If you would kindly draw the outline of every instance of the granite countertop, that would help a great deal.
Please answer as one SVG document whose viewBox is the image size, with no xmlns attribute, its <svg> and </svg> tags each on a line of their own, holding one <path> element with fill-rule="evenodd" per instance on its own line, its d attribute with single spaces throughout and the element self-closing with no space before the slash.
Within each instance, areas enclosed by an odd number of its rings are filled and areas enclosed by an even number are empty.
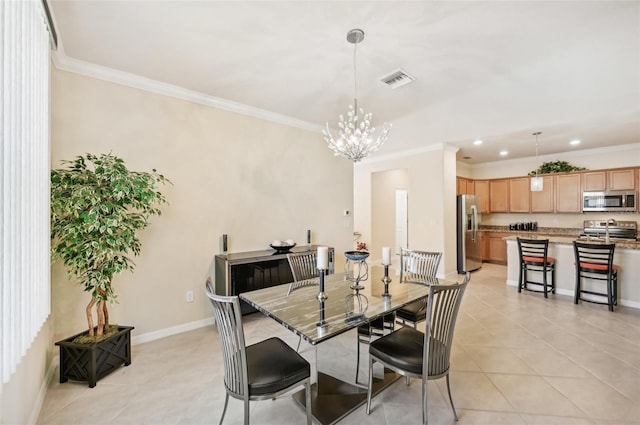
<svg viewBox="0 0 640 425">
<path fill-rule="evenodd" d="M 571 245 L 576 240 L 584 243 L 597 244 L 605 244 L 605 242 L 601 240 L 595 240 L 593 239 L 589 240 L 581 238 L 574 236 L 558 236 L 540 235 L 549 240 L 550 243 L 553 243 Z M 640 241 L 613 241 L 617 248 L 640 250 Z M 516 234 L 502 238 L 505 240 L 510 240 L 514 241 L 518 238 Z M 527 235 L 533 239 L 540 238 L 535 235 L 532 237 Z M 522 232 L 514 231 L 510 231 L 513 233 L 524 233 Z M 534 232 L 527 232 L 530 233 L 536 233 Z"/>
<path fill-rule="evenodd" d="M 583 228 L 572 228 L 550 227 L 538 227 L 538 230 L 534 231 L 528 230 L 510 230 L 508 226 L 485 225 L 481 225 L 479 231 L 491 232 L 510 233 L 515 235 L 524 234 L 530 235 L 535 234 L 549 236 L 564 236 L 578 238 L 583 231 Z"/>
</svg>

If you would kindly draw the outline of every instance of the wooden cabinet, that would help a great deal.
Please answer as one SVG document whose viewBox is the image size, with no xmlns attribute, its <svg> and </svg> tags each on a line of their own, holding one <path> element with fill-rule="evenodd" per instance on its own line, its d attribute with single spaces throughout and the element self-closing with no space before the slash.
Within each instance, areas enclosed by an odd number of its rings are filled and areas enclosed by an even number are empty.
<svg viewBox="0 0 640 425">
<path fill-rule="evenodd" d="M 498 232 L 486 232 L 485 236 L 488 236 L 487 246 L 488 248 L 488 262 L 500 264 L 507 264 L 507 246 L 506 241 L 502 239 L 510 234 L 506 233 Z"/>
<path fill-rule="evenodd" d="M 456 178 L 457 188 L 457 195 L 466 194 L 474 194 L 474 182 L 473 180 L 462 177 L 458 177 Z"/>
<path fill-rule="evenodd" d="M 475 195 L 480 197 L 480 213 L 488 213 L 489 211 L 490 196 L 489 195 L 489 180 L 476 180 L 474 189 L 475 191 Z"/>
<path fill-rule="evenodd" d="M 581 212 L 581 203 L 580 174 L 560 174 L 555 176 L 556 212 L 563 213 L 577 213 Z"/>
<path fill-rule="evenodd" d="M 554 213 L 555 195 L 554 177 L 549 175 L 547 176 L 543 176 L 543 190 L 539 192 L 531 192 L 531 213 Z"/>
<path fill-rule="evenodd" d="M 635 181 L 636 169 L 620 169 L 618 170 L 611 170 L 607 172 L 607 185 L 608 189 L 613 190 L 636 190 Z"/>
<path fill-rule="evenodd" d="M 584 191 L 595 191 L 606 190 L 606 171 L 595 171 L 591 172 L 586 172 L 582 174 L 583 188 Z"/>
<path fill-rule="evenodd" d="M 508 212 L 508 200 L 509 198 L 508 193 L 509 181 L 506 179 L 498 179 L 494 180 L 489 180 L 489 212 Z"/>
<path fill-rule="evenodd" d="M 516 213 L 526 213 L 530 212 L 530 180 L 527 176 L 522 178 L 513 178 L 509 180 L 508 185 L 509 212 Z"/>
<path fill-rule="evenodd" d="M 616 190 L 632 190 L 636 189 L 636 168 L 631 168 L 629 169 L 620 169 L 593 171 L 582 173 L 583 185 L 583 191 L 589 191 Z"/>
</svg>

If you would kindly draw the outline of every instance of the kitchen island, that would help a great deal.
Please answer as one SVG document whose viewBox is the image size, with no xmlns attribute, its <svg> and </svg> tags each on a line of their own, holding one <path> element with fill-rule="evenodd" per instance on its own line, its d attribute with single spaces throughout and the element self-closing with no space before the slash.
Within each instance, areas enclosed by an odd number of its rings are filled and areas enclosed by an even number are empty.
<svg viewBox="0 0 640 425">
<path fill-rule="evenodd" d="M 640 283 L 637 278 L 640 274 L 640 242 L 626 241 L 616 243 L 616 248 L 613 262 L 619 266 L 618 305 L 640 308 Z M 540 236 L 539 239 L 549 239 L 549 251 L 548 255 L 556 259 L 556 293 L 573 297 L 575 292 L 575 261 L 573 241 L 577 240 L 597 244 L 604 243 L 597 241 L 588 241 L 574 237 L 558 236 Z M 507 285 L 517 287 L 519 276 L 519 257 L 516 236 L 509 236 L 504 238 L 507 244 Z"/>
</svg>

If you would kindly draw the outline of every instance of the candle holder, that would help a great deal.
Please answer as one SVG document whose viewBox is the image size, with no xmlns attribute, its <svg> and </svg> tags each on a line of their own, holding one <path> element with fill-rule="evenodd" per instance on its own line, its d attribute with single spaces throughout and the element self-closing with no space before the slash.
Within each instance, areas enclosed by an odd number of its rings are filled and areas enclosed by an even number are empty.
<svg viewBox="0 0 640 425">
<path fill-rule="evenodd" d="M 384 277 L 381 279 L 384 285 L 384 291 L 383 296 L 391 299 L 391 295 L 388 290 L 388 286 L 389 284 L 392 280 L 389 276 L 389 265 L 384 265 Z"/>
<path fill-rule="evenodd" d="M 328 296 L 325 291 L 325 270 L 323 269 L 318 269 L 319 273 L 319 291 L 317 297 L 318 300 L 322 302 L 328 298 Z"/>
<path fill-rule="evenodd" d="M 325 328 L 328 326 L 328 322 L 325 319 L 325 305 L 324 300 L 320 300 L 320 298 L 319 299 L 319 322 L 315 323 L 318 328 Z M 319 294 L 318 296 L 319 298 L 321 296 Z"/>
<path fill-rule="evenodd" d="M 345 271 L 346 279 L 354 283 L 349 287 L 357 292 L 365 287 L 359 284 L 363 280 L 368 279 L 368 265 L 365 260 L 369 257 L 369 253 L 365 251 L 346 251 L 345 255 L 347 259 L 345 266 Z"/>
</svg>

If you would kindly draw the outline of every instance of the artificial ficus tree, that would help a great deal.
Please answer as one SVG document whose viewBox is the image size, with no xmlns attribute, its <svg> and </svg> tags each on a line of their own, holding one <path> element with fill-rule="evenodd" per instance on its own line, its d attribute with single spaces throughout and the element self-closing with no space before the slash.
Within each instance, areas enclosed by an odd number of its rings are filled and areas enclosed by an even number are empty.
<svg viewBox="0 0 640 425">
<path fill-rule="evenodd" d="M 135 266 L 130 256 L 140 254 L 141 244 L 137 234 L 149 225 L 149 217 L 161 214 L 159 206 L 168 202 L 158 189 L 160 184 L 171 183 L 162 175 L 157 173 L 155 169 L 151 172 L 137 172 L 128 170 L 123 160 L 111 154 L 87 154 L 72 161 L 63 161 L 65 168 L 51 170 L 51 224 L 52 258 L 63 262 L 70 278 L 77 280 L 91 296 L 86 312 L 89 335 L 99 337 L 109 328 L 109 315 L 107 304 L 117 300 L 112 284 L 115 275 L 124 271 L 133 271 Z M 97 312 L 97 324 L 94 334 L 93 307 Z"/>
</svg>

